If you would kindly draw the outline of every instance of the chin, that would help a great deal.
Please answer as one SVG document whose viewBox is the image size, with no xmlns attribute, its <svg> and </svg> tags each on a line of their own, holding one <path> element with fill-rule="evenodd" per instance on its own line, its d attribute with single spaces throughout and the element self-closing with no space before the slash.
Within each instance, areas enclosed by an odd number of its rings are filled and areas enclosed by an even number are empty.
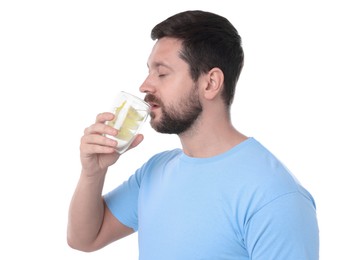
<svg viewBox="0 0 350 260">
<path fill-rule="evenodd" d="M 150 121 L 150 124 L 152 128 L 156 130 L 157 128 L 157 123 L 155 119 L 154 118 L 153 116 Z"/>
</svg>

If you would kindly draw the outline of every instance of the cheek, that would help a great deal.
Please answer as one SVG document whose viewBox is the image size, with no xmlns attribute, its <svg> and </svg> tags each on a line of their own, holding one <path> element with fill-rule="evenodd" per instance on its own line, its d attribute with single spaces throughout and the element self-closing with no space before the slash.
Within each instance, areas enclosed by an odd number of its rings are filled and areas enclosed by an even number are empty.
<svg viewBox="0 0 350 260">
<path fill-rule="evenodd" d="M 184 76 L 179 74 L 173 74 L 166 78 L 166 82 L 162 82 L 162 86 L 159 90 L 159 97 L 163 104 L 167 108 L 175 108 L 181 105 L 181 101 L 187 100 L 192 91 L 194 86 L 194 82 L 192 80 L 188 75 Z"/>
</svg>

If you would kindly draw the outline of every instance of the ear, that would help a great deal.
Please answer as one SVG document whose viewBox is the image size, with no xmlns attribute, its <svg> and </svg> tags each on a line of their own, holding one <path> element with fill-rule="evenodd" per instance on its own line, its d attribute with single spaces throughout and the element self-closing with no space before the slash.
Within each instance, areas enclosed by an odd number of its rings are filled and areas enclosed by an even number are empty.
<svg viewBox="0 0 350 260">
<path fill-rule="evenodd" d="M 222 87 L 223 89 L 224 79 L 224 75 L 221 69 L 214 67 L 216 68 L 212 68 L 206 75 L 206 85 L 204 91 L 204 97 L 207 99 L 211 100 L 218 96 L 221 91 Z"/>
</svg>

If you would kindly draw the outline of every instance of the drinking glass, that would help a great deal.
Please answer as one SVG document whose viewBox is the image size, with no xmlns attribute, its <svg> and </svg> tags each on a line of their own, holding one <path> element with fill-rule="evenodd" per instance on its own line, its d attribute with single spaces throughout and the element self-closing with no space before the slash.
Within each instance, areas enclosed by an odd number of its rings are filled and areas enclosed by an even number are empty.
<svg viewBox="0 0 350 260">
<path fill-rule="evenodd" d="M 110 138 L 115 139 L 118 143 L 116 148 L 117 152 L 121 154 L 126 151 L 135 138 L 135 136 L 139 133 L 140 129 L 148 117 L 150 112 L 150 105 L 140 98 L 124 91 L 121 91 L 116 97 L 113 104 L 112 113 L 114 113 L 115 117 L 113 120 L 105 122 L 106 124 L 115 128 L 118 130 L 118 134 L 115 136 L 106 135 Z"/>
</svg>

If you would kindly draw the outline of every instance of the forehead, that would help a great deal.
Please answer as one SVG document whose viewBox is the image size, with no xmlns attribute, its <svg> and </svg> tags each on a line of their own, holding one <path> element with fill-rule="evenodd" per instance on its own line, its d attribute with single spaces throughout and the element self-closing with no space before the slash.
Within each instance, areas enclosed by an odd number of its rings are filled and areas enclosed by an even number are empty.
<svg viewBox="0 0 350 260">
<path fill-rule="evenodd" d="M 150 67 L 155 66 L 161 64 L 165 64 L 170 65 L 183 60 L 181 59 L 180 58 L 180 53 L 182 45 L 180 40 L 173 38 L 166 37 L 159 39 L 154 45 L 151 53 L 148 60 L 148 66 Z"/>
</svg>

